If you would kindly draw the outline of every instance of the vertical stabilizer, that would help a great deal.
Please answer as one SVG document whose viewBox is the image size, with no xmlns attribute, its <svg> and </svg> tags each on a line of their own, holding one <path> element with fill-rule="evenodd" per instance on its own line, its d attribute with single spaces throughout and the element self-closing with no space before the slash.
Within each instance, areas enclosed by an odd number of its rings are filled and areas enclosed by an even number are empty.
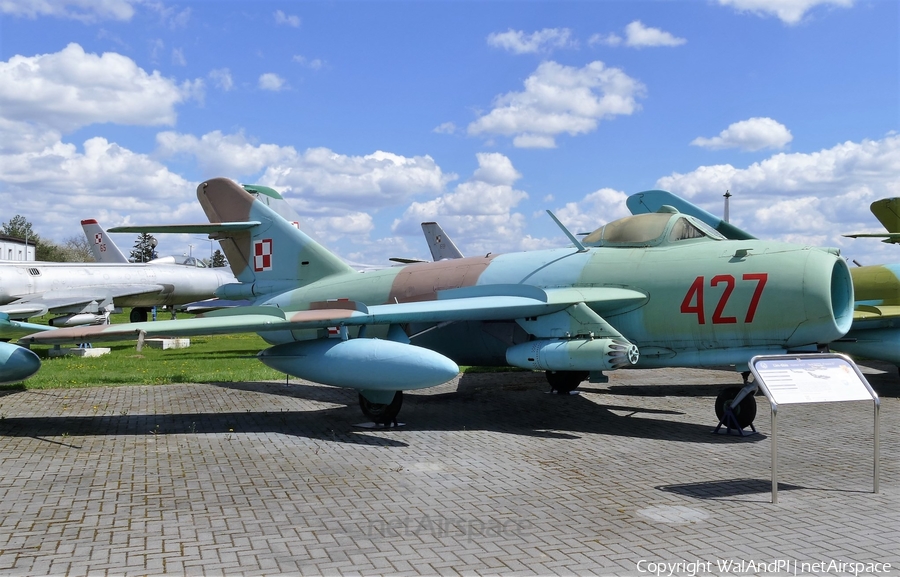
<svg viewBox="0 0 900 577">
<path fill-rule="evenodd" d="M 877 200 L 869 206 L 872 212 L 889 233 L 900 233 L 900 198 L 895 197 Z"/>
<path fill-rule="evenodd" d="M 421 226 L 432 255 L 434 261 L 463 258 L 463 256 L 455 244 L 444 231 L 438 223 L 434 222 L 422 222 Z"/>
<path fill-rule="evenodd" d="M 224 223 L 259 222 L 256 226 L 242 230 L 232 230 L 214 233 L 211 237 L 219 241 L 236 278 L 243 283 L 254 283 L 256 295 L 289 286 L 302 286 L 335 274 L 353 272 L 352 268 L 300 230 L 296 223 L 287 220 L 232 180 L 224 178 L 215 178 L 201 183 L 197 189 L 198 199 L 210 222 L 214 224 Z"/>
<path fill-rule="evenodd" d="M 121 251 L 95 219 L 88 219 L 80 221 L 85 235 L 85 236 L 90 247 L 95 261 L 99 263 L 129 263 L 128 259 Z"/>
</svg>

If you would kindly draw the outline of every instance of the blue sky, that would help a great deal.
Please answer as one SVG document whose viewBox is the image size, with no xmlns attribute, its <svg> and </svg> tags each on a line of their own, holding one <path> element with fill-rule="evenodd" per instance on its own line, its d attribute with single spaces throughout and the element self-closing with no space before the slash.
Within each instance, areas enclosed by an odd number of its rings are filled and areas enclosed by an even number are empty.
<svg viewBox="0 0 900 577">
<path fill-rule="evenodd" d="M 428 257 L 419 222 L 437 219 L 465 254 L 537 249 L 567 242 L 543 211 L 551 208 L 573 231 L 584 232 L 627 214 L 625 196 L 643 190 L 663 187 L 721 215 L 723 192 L 732 192 L 731 221 L 762 237 L 841 247 L 845 255 L 866 264 L 900 260 L 895 248 L 873 240 L 845 240 L 840 233 L 880 230 L 868 207 L 873 200 L 900 193 L 900 3 L 886 0 L 717 0 L 633 2 L 152 2 L 117 0 L 0 0 L 0 222 L 22 213 L 42 236 L 60 241 L 80 233 L 79 220 L 96 217 L 103 225 L 205 222 L 194 193 L 199 181 L 216 176 L 269 185 L 282 192 L 326 246 L 353 261 L 382 264 L 391 256 Z M 211 244 L 201 236 L 160 236 L 162 253 L 208 252 Z M 122 248 L 131 248 L 135 235 L 115 235 Z"/>
</svg>

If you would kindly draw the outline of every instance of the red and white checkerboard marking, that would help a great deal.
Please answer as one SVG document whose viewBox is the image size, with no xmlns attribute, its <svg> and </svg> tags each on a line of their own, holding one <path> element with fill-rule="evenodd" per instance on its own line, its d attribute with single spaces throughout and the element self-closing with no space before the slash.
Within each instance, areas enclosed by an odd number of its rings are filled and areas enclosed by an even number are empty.
<svg viewBox="0 0 900 577">
<path fill-rule="evenodd" d="M 254 254 L 253 267 L 254 272 L 272 271 L 272 239 L 262 239 L 254 242 Z"/>
</svg>

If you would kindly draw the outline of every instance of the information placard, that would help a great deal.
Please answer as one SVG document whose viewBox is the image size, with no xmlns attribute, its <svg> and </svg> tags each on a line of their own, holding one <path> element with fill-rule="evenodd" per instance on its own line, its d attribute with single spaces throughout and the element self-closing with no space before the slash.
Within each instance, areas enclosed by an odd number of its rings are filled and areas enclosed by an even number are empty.
<svg viewBox="0 0 900 577">
<path fill-rule="evenodd" d="M 835 356 L 820 358 L 814 358 L 799 356 L 786 356 L 780 359 L 764 358 L 755 359 L 754 368 L 777 404 L 788 404 L 872 400 L 872 395 L 854 367 L 848 359 Z"/>
<path fill-rule="evenodd" d="M 873 491 L 878 494 L 880 452 L 879 445 L 879 398 L 850 357 L 833 353 L 791 355 L 765 355 L 753 357 L 750 361 L 749 366 L 757 384 L 770 402 L 771 408 L 772 486 L 772 502 L 777 503 L 778 486 L 777 477 L 778 456 L 777 445 L 777 420 L 778 406 L 784 404 L 800 404 L 851 401 L 873 401 L 874 410 L 873 431 Z"/>
</svg>

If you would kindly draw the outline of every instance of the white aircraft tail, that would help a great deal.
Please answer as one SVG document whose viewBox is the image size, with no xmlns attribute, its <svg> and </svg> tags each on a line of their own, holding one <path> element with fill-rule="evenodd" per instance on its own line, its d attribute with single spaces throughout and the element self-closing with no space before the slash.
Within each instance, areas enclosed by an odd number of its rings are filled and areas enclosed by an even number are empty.
<svg viewBox="0 0 900 577">
<path fill-rule="evenodd" d="M 102 263 L 129 263 L 128 259 L 121 251 L 95 219 L 81 220 L 81 224 L 88 243 L 91 248 L 95 262 Z"/>
</svg>

